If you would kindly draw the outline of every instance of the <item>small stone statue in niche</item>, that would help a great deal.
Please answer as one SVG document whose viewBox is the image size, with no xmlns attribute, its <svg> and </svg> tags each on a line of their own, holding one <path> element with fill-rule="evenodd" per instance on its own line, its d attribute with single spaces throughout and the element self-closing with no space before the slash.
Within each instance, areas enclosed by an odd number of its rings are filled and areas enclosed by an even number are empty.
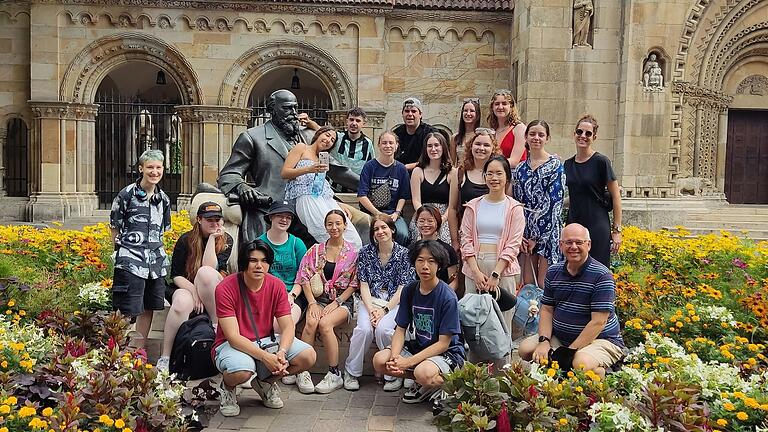
<svg viewBox="0 0 768 432">
<path fill-rule="evenodd" d="M 645 91 L 663 91 L 664 83 L 663 71 L 657 59 L 657 55 L 655 53 L 651 53 L 645 63 L 643 69 L 643 87 Z"/>
<path fill-rule="evenodd" d="M 573 47 L 592 47 L 589 43 L 590 30 L 592 17 L 594 13 L 594 6 L 592 0 L 574 0 L 573 11 Z"/>
</svg>

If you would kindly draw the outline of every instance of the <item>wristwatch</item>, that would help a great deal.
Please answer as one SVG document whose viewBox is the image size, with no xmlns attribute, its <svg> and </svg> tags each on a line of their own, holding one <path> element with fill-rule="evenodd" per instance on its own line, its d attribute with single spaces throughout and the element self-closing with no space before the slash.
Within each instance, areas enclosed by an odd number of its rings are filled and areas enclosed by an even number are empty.
<svg viewBox="0 0 768 432">
<path fill-rule="evenodd" d="M 611 232 L 621 233 L 622 231 L 622 227 L 619 225 L 612 225 L 611 230 L 613 231 Z"/>
<path fill-rule="evenodd" d="M 499 273 L 498 273 L 495 271 L 494 270 L 491 274 L 491 277 L 497 279 L 501 278 L 500 277 Z"/>
<path fill-rule="evenodd" d="M 538 342 L 541 343 L 546 341 L 551 343 L 551 339 L 548 337 L 541 335 L 540 335 L 538 339 Z"/>
<path fill-rule="evenodd" d="M 388 306 L 385 305 L 383 308 L 383 311 L 384 309 L 385 313 L 389 313 L 390 312 L 390 308 L 389 310 Z"/>
</svg>

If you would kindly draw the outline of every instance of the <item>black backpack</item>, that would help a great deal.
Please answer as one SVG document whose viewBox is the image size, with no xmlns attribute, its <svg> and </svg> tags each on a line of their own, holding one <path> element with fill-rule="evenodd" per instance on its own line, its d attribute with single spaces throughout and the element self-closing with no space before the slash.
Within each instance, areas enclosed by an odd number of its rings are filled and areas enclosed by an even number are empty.
<svg viewBox="0 0 768 432">
<path fill-rule="evenodd" d="M 169 373 L 176 373 L 178 378 L 182 380 L 191 380 L 206 378 L 217 375 L 219 373 L 214 364 L 212 356 L 212 349 L 215 338 L 215 333 L 210 318 L 207 314 L 200 314 L 184 322 L 180 327 L 175 337 L 169 364 Z"/>
</svg>

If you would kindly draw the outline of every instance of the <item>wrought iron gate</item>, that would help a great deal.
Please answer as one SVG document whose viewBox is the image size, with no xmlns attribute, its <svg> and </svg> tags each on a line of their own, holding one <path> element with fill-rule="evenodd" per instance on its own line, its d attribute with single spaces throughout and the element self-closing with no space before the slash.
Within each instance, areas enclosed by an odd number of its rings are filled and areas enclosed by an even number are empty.
<svg viewBox="0 0 768 432">
<path fill-rule="evenodd" d="M 326 124 L 328 120 L 328 112 L 332 109 L 330 100 L 314 97 L 311 99 L 304 99 L 298 100 L 299 106 L 299 113 L 307 113 L 310 118 L 322 126 Z M 249 101 L 249 108 L 251 111 L 251 117 L 248 126 L 249 128 L 263 124 L 271 118 L 267 110 L 267 98 L 251 94 Z"/>
<path fill-rule="evenodd" d="M 114 198 L 120 190 L 140 177 L 137 166 L 138 157 L 149 148 L 162 150 L 165 157 L 165 170 L 160 186 L 169 197 L 175 210 L 181 184 L 181 153 L 180 120 L 175 114 L 175 104 L 121 100 L 119 95 L 113 93 L 97 94 L 98 114 L 96 121 L 96 189 L 100 209 L 110 209 Z"/>
<path fill-rule="evenodd" d="M 0 172 L 4 179 L 3 183 L 8 196 L 17 197 L 25 197 L 29 196 L 28 168 L 29 140 L 28 128 L 25 122 L 20 118 L 13 118 L 8 121 L 7 137 L 3 157 L 2 172 Z"/>
</svg>

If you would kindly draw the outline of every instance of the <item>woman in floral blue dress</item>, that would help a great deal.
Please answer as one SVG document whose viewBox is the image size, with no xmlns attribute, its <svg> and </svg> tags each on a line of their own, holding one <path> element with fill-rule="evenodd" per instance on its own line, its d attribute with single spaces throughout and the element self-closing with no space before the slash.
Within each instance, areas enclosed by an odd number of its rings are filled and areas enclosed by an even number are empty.
<svg viewBox="0 0 768 432">
<path fill-rule="evenodd" d="M 539 284 L 543 284 L 549 266 L 563 260 L 559 247 L 559 240 L 562 227 L 562 219 L 561 215 L 563 207 L 565 176 L 562 162 L 555 156 L 548 153 L 544 148 L 550 137 L 550 127 L 544 120 L 534 120 L 528 124 L 525 134 L 529 156 L 527 160 L 520 163 L 515 172 L 515 181 L 513 191 L 514 198 L 525 205 L 526 224 L 521 249 L 525 256 L 525 264 L 521 265 L 524 284 L 533 282 L 533 276 L 529 262 L 533 264 Z"/>
</svg>

